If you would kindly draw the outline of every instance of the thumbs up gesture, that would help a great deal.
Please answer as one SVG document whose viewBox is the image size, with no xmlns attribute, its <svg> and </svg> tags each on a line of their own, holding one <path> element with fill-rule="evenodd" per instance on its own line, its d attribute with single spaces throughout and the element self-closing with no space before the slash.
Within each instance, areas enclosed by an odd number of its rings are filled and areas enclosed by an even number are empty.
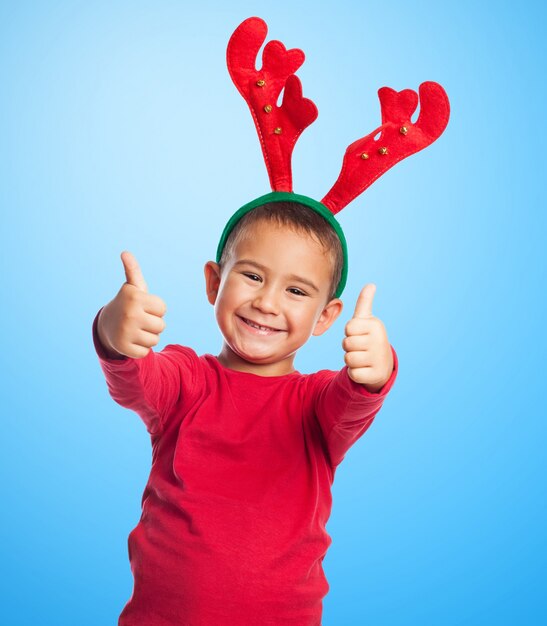
<svg viewBox="0 0 547 626">
<path fill-rule="evenodd" d="M 125 271 L 126 281 L 122 286 L 116 297 L 103 308 L 99 317 L 97 329 L 100 341 L 108 354 L 112 358 L 120 358 L 124 357 L 139 358 L 145 357 L 153 346 L 159 342 L 159 336 L 166 326 L 163 317 L 166 312 L 166 306 L 163 300 L 157 296 L 148 293 L 148 289 L 137 260 L 130 252 L 125 251 L 120 255 Z"/>
<path fill-rule="evenodd" d="M 375 285 L 371 283 L 364 287 L 358 298 L 353 317 L 347 324 L 345 328 L 345 337 L 342 344 L 345 351 L 345 362 L 348 367 L 348 374 L 353 381 L 364 385 L 369 392 L 376 392 L 380 390 L 391 376 L 394 364 L 392 351 L 385 328 L 381 320 L 372 315 L 372 304 L 376 289 Z"/>
</svg>

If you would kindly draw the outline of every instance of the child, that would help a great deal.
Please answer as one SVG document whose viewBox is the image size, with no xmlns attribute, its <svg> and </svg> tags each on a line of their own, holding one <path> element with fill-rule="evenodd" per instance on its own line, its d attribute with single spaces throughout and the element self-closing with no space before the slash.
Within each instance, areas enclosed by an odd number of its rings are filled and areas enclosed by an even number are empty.
<svg viewBox="0 0 547 626">
<path fill-rule="evenodd" d="M 165 303 L 149 292 L 136 259 L 128 251 L 121 254 L 127 280 L 114 299 L 100 310 L 93 323 L 93 340 L 112 399 L 140 414 L 152 439 L 152 467 L 142 500 L 142 516 L 127 540 L 135 588 L 120 617 L 119 626 L 197 626 L 320 625 L 323 599 L 329 589 L 321 564 L 331 542 L 325 527 L 331 511 L 331 487 L 335 472 L 350 446 L 367 430 L 394 383 L 399 365 L 382 322 L 371 313 L 375 286 L 369 283 L 361 292 L 343 342 L 346 365 L 338 371 L 323 370 L 306 376 L 294 369 L 295 353 L 313 335 L 322 335 L 343 311 L 340 296 L 347 275 L 347 251 L 342 231 L 332 215 L 356 195 L 348 183 L 337 184 L 321 203 L 293 193 L 286 159 L 269 156 L 269 170 L 274 192 L 245 205 L 231 218 L 221 238 L 216 259 L 205 264 L 206 291 L 224 339 L 219 356 L 198 356 L 191 348 L 173 344 L 156 353 L 153 349 L 164 327 Z M 292 146 L 290 117 L 303 102 L 308 112 L 297 114 L 300 126 L 310 124 L 309 104 L 305 104 L 291 74 L 280 111 L 288 98 L 287 116 L 254 122 L 274 125 L 271 134 L 260 127 L 264 152 L 275 135 Z M 237 28 L 229 45 L 245 66 L 250 58 L 240 44 L 259 49 L 265 24 L 252 17 Z M 275 55 L 270 43 L 265 47 L 263 69 L 244 83 L 258 89 L 253 98 L 276 96 L 268 87 L 274 83 L 265 61 Z M 395 153 L 387 166 L 387 146 L 370 158 L 359 143 L 360 159 L 374 178 L 402 157 Z M 262 101 L 252 106 L 270 116 L 280 112 Z M 391 115 L 398 115 L 396 103 L 389 92 L 384 101 Z M 414 142 L 420 129 L 408 120 L 404 128 Z M 285 61 L 295 66 L 289 51 L 273 65 L 278 72 Z M 388 146 L 407 145 L 397 137 Z M 385 136 L 393 130 L 386 121 Z"/>
<path fill-rule="evenodd" d="M 343 303 L 333 296 L 340 273 L 340 244 L 328 223 L 306 206 L 287 207 L 280 203 L 255 209 L 233 230 L 221 264 L 210 261 L 205 266 L 206 290 L 225 340 L 219 356 L 198 356 L 189 348 L 171 344 L 156 354 L 152 349 L 164 327 L 165 303 L 149 293 L 135 258 L 128 252 L 121 253 L 127 280 L 115 298 L 100 311 L 94 323 L 95 345 L 112 397 L 123 406 L 134 409 L 144 421 L 152 437 L 153 458 L 151 474 L 144 493 L 141 520 L 129 537 L 129 553 L 135 582 L 134 593 L 120 617 L 120 625 L 157 625 L 320 624 L 322 599 L 329 589 L 321 564 L 331 540 L 324 528 L 331 511 L 330 489 L 336 468 L 349 448 L 369 426 L 396 378 L 397 360 L 381 321 L 372 315 L 373 285 L 364 288 L 344 340 L 346 366 L 340 372 L 322 371 L 312 375 L 300 375 L 292 366 L 296 352 L 311 336 L 324 333 L 341 313 Z"/>
</svg>

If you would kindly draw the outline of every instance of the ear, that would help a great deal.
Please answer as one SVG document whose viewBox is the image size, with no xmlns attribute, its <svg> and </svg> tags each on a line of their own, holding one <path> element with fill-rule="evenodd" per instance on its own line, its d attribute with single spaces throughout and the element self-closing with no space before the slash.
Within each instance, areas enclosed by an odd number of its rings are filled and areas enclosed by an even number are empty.
<svg viewBox="0 0 547 626">
<path fill-rule="evenodd" d="M 341 300 L 336 298 L 328 302 L 320 315 L 313 330 L 312 335 L 317 336 L 321 335 L 332 325 L 342 312 L 343 304 Z"/>
<path fill-rule="evenodd" d="M 210 304 L 214 305 L 216 301 L 220 284 L 221 271 L 217 262 L 209 261 L 205 264 L 204 269 L 207 298 Z"/>
</svg>

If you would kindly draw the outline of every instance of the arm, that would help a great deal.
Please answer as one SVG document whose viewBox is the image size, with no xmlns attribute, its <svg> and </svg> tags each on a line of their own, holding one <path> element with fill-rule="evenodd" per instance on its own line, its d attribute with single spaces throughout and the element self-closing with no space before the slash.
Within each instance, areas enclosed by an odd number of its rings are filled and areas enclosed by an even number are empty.
<svg viewBox="0 0 547 626">
<path fill-rule="evenodd" d="M 150 295 L 136 259 L 128 251 L 121 254 L 127 279 L 114 299 L 99 311 L 93 322 L 93 341 L 111 396 L 117 403 L 138 413 L 151 434 L 158 434 L 163 428 L 167 418 L 181 398 L 181 392 L 184 388 L 184 399 L 191 397 L 194 382 L 193 378 L 197 357 L 193 351 L 177 346 L 167 346 L 162 352 L 156 353 L 151 349 L 158 343 L 160 334 L 166 326 L 162 318 L 166 310 L 165 303 L 158 296 Z"/>
<path fill-rule="evenodd" d="M 316 396 L 315 405 L 315 415 L 320 425 L 327 448 L 332 467 L 335 468 L 343 459 L 347 451 L 368 429 L 382 406 L 385 399 L 392 387 L 398 374 L 398 360 L 395 350 L 390 346 L 394 365 L 390 377 L 377 392 L 371 392 L 363 385 L 352 380 L 349 375 L 348 366 L 343 368 L 333 376 L 322 388 Z"/>
<path fill-rule="evenodd" d="M 382 322 L 372 314 L 372 304 L 376 285 L 370 284 L 364 287 L 358 299 L 353 317 L 346 326 L 346 336 L 343 342 L 346 366 L 330 382 L 319 396 L 316 411 L 325 439 L 333 467 L 340 463 L 349 447 L 366 431 L 383 404 L 384 399 L 391 388 L 397 375 L 398 363 L 395 351 L 389 342 L 385 328 Z"/>
<path fill-rule="evenodd" d="M 157 435 L 163 430 L 170 415 L 177 411 L 184 413 L 185 407 L 191 403 L 197 394 L 197 386 L 199 359 L 193 350 L 180 346 L 168 345 L 160 352 L 149 351 L 145 358 L 112 357 L 102 344 L 98 330 L 98 321 L 102 308 L 95 317 L 92 329 L 93 342 L 111 397 L 120 405 L 136 412 L 144 422 L 148 432 L 152 435 Z"/>
<path fill-rule="evenodd" d="M 196 356 L 190 349 L 176 350 L 174 346 L 167 346 L 161 353 L 150 350 L 144 358 L 138 359 L 124 356 L 120 358 L 112 355 L 102 344 L 98 330 L 98 322 L 102 308 L 94 318 L 92 331 L 93 341 L 100 365 L 105 377 L 109 393 L 113 400 L 125 408 L 135 411 L 143 421 L 150 435 L 157 435 L 162 431 L 169 416 L 181 402 L 184 388 L 184 400 L 191 399 L 193 386 Z"/>
</svg>

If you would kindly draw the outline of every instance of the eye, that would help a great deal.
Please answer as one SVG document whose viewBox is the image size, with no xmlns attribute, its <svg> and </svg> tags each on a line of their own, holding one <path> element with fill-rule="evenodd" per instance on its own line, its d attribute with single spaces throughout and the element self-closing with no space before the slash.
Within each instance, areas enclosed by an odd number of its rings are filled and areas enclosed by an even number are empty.
<svg viewBox="0 0 547 626">
<path fill-rule="evenodd" d="M 243 272 L 243 275 L 253 281 L 260 281 L 261 279 L 258 275 L 251 273 L 247 272 Z"/>
<path fill-rule="evenodd" d="M 298 288 L 289 288 L 288 291 L 293 294 L 299 296 L 307 296 L 307 294 Z"/>
</svg>

